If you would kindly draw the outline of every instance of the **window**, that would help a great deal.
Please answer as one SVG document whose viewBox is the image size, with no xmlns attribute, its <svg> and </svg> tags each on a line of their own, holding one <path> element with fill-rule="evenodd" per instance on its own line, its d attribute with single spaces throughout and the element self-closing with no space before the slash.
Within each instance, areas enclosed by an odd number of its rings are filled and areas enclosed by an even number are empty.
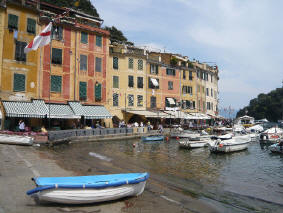
<svg viewBox="0 0 283 213">
<path fill-rule="evenodd" d="M 119 77 L 117 76 L 113 76 L 113 88 L 119 88 Z"/>
<path fill-rule="evenodd" d="M 128 106 L 134 106 L 134 95 L 130 94 L 128 96 Z"/>
<path fill-rule="evenodd" d="M 185 104 L 185 108 L 188 109 L 192 107 L 191 101 L 186 100 Z"/>
<path fill-rule="evenodd" d="M 87 98 L 87 83 L 85 82 L 79 82 L 79 99 L 82 100 L 86 100 Z"/>
<path fill-rule="evenodd" d="M 206 88 L 206 96 L 209 96 L 209 88 Z"/>
<path fill-rule="evenodd" d="M 52 48 L 52 62 L 53 64 L 57 64 L 61 65 L 62 63 L 62 49 L 54 48 Z"/>
<path fill-rule="evenodd" d="M 143 77 L 137 77 L 137 88 L 143 88 Z"/>
<path fill-rule="evenodd" d="M 133 58 L 129 58 L 128 61 L 128 67 L 129 69 L 133 69 L 133 62 L 134 62 Z"/>
<path fill-rule="evenodd" d="M 200 71 L 198 69 L 197 74 L 197 78 L 200 78 Z"/>
<path fill-rule="evenodd" d="M 13 91 L 16 92 L 24 92 L 25 90 L 25 75 L 23 74 L 18 74 L 14 73 Z"/>
<path fill-rule="evenodd" d="M 139 59 L 138 62 L 138 70 L 143 70 L 143 60 Z"/>
<path fill-rule="evenodd" d="M 118 69 L 118 57 L 113 57 L 113 69 Z"/>
<path fill-rule="evenodd" d="M 25 63 L 26 59 L 26 54 L 24 52 L 24 48 L 25 48 L 27 44 L 26 42 L 16 41 L 15 57 L 15 60 L 20 61 L 24 61 Z"/>
<path fill-rule="evenodd" d="M 51 32 L 52 36 L 52 39 L 58 40 L 62 40 L 63 38 L 63 28 L 59 26 L 52 26 L 52 34 Z"/>
<path fill-rule="evenodd" d="M 193 107 L 195 110 L 196 106 L 195 101 L 193 101 Z"/>
<path fill-rule="evenodd" d="M 167 76 L 168 75 L 175 76 L 176 74 L 176 73 L 175 69 L 173 69 L 167 68 L 166 71 Z"/>
<path fill-rule="evenodd" d="M 97 34 L 96 39 L 96 46 L 101 47 L 102 45 L 102 36 L 98 36 Z"/>
<path fill-rule="evenodd" d="M 11 29 L 18 29 L 18 16 L 11 14 L 9 14 L 8 17 L 8 28 Z"/>
<path fill-rule="evenodd" d="M 137 98 L 137 106 L 142 107 L 143 105 L 143 96 L 142 95 L 138 95 Z"/>
<path fill-rule="evenodd" d="M 175 107 L 177 102 L 176 103 L 176 99 L 174 98 L 170 98 L 171 99 L 175 100 L 174 101 L 174 103 L 170 103 L 169 98 L 166 98 L 165 99 L 165 107 Z"/>
<path fill-rule="evenodd" d="M 51 92 L 61 92 L 62 82 L 62 78 L 61 76 L 51 75 Z"/>
<path fill-rule="evenodd" d="M 96 57 L 95 64 L 95 71 L 97 72 L 101 72 L 101 69 L 102 65 L 101 67 L 102 63 L 102 58 Z"/>
<path fill-rule="evenodd" d="M 189 71 L 189 80 L 193 80 L 193 78 L 192 71 Z"/>
<path fill-rule="evenodd" d="M 156 108 L 156 97 L 155 96 L 151 96 L 150 99 L 150 107 L 152 108 Z"/>
<path fill-rule="evenodd" d="M 183 79 L 186 79 L 186 72 L 187 71 L 183 70 Z"/>
<path fill-rule="evenodd" d="M 213 74 L 211 74 L 211 82 L 213 82 Z"/>
<path fill-rule="evenodd" d="M 213 97 L 213 89 L 211 87 L 211 97 Z"/>
<path fill-rule="evenodd" d="M 117 93 L 113 93 L 113 106 L 119 106 L 119 95 Z"/>
<path fill-rule="evenodd" d="M 101 93 L 102 95 L 102 88 L 101 90 L 102 86 L 100 83 L 96 83 L 95 86 L 95 101 L 101 101 L 102 97 Z"/>
<path fill-rule="evenodd" d="M 80 70 L 87 71 L 87 56 L 85 55 L 80 55 Z"/>
<path fill-rule="evenodd" d="M 36 20 L 29 18 L 27 18 L 27 32 L 30 33 L 35 34 L 36 32 Z"/>
<path fill-rule="evenodd" d="M 148 80 L 148 88 L 155 89 L 159 89 L 159 83 L 159 79 L 153 78 L 157 81 L 158 85 L 158 86 L 155 86 L 152 81 L 152 78 L 149 77 Z"/>
<path fill-rule="evenodd" d="M 158 74 L 158 65 L 152 64 L 150 64 L 150 73 L 153 74 Z"/>
<path fill-rule="evenodd" d="M 210 102 L 207 102 L 207 110 L 210 110 Z"/>
<path fill-rule="evenodd" d="M 88 42 L 88 33 L 87 32 L 83 32 L 82 30 L 81 35 L 81 43 L 87 44 Z"/>
<path fill-rule="evenodd" d="M 168 90 L 173 90 L 173 82 L 172 81 L 168 81 Z"/>
<path fill-rule="evenodd" d="M 189 86 L 183 86 L 182 89 L 182 93 L 185 94 L 192 94 L 193 92 L 193 88 Z"/>
<path fill-rule="evenodd" d="M 134 77 L 130 75 L 128 77 L 128 87 L 132 87 L 130 88 L 134 87 Z"/>
</svg>

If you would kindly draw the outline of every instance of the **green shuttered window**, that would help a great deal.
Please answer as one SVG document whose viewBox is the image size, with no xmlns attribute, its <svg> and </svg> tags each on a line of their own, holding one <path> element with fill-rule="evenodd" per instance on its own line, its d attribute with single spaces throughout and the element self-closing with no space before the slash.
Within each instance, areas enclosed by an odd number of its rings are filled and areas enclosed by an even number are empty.
<svg viewBox="0 0 283 213">
<path fill-rule="evenodd" d="M 102 94 L 101 96 L 102 92 L 102 85 L 99 83 L 98 82 L 95 86 L 95 101 L 101 101 L 102 97 Z"/>
<path fill-rule="evenodd" d="M 137 87 L 139 88 L 143 88 L 143 77 L 137 77 Z"/>
<path fill-rule="evenodd" d="M 36 32 L 36 20 L 32 19 L 33 18 L 28 18 L 27 21 L 27 32 L 30 33 L 35 34 Z"/>
<path fill-rule="evenodd" d="M 97 72 L 101 72 L 102 63 L 102 59 L 98 57 L 96 57 L 95 64 L 95 71 Z"/>
<path fill-rule="evenodd" d="M 14 77 L 13 88 L 14 92 L 24 92 L 25 90 L 25 75 L 23 74 L 16 74 L 15 72 Z"/>
<path fill-rule="evenodd" d="M 142 107 L 143 105 L 143 96 L 142 95 L 138 95 L 137 98 L 137 105 L 138 107 Z"/>
<path fill-rule="evenodd" d="M 87 100 L 87 83 L 85 82 L 80 82 L 79 85 L 79 96 L 80 100 Z"/>
<path fill-rule="evenodd" d="M 128 87 L 132 88 L 133 86 L 134 88 L 134 77 L 129 75 L 128 78 Z"/>
<path fill-rule="evenodd" d="M 88 33 L 84 32 L 81 32 L 81 43 L 87 44 L 88 42 Z"/>
<path fill-rule="evenodd" d="M 102 45 L 102 36 L 96 36 L 96 46 L 101 47 Z"/>
<path fill-rule="evenodd" d="M 62 63 L 62 49 L 54 48 L 52 48 L 52 64 L 57 64 L 61 65 Z"/>
<path fill-rule="evenodd" d="M 51 92 L 61 92 L 62 82 L 62 78 L 61 76 L 51 75 Z"/>
<path fill-rule="evenodd" d="M 80 70 L 82 70 L 87 71 L 87 56 L 85 55 L 80 55 Z"/>
<path fill-rule="evenodd" d="M 119 94 L 115 93 L 113 93 L 113 106 L 119 106 Z"/>
<path fill-rule="evenodd" d="M 119 65 L 118 67 L 118 57 L 113 57 L 113 69 L 118 69 Z"/>
<path fill-rule="evenodd" d="M 26 42 L 16 41 L 15 57 L 15 60 L 20 61 L 24 61 L 25 63 L 26 59 L 26 54 L 24 52 L 24 48 L 25 48 L 27 44 Z"/>
<path fill-rule="evenodd" d="M 11 29 L 18 29 L 18 16 L 11 14 L 9 14 L 8 17 L 8 28 Z"/>
<path fill-rule="evenodd" d="M 134 61 L 133 58 L 129 58 L 128 61 L 128 67 L 129 69 L 133 69 L 133 65 Z"/>
<path fill-rule="evenodd" d="M 138 70 L 143 70 L 143 60 L 139 59 L 138 62 Z"/>
<path fill-rule="evenodd" d="M 134 106 L 134 95 L 130 94 L 128 96 L 128 106 Z"/>
<path fill-rule="evenodd" d="M 113 76 L 113 88 L 119 88 L 119 77 L 117 76 Z"/>
</svg>

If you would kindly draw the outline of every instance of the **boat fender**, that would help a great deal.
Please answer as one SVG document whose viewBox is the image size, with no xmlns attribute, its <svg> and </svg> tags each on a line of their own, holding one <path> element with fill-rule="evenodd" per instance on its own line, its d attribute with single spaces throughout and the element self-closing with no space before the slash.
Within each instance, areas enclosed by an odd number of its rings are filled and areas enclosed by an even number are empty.
<svg viewBox="0 0 283 213">
<path fill-rule="evenodd" d="M 222 145 L 220 142 L 219 147 L 223 147 L 223 143 Z"/>
<path fill-rule="evenodd" d="M 179 140 L 179 137 L 177 135 L 176 140 Z"/>
<path fill-rule="evenodd" d="M 168 135 L 165 139 L 166 139 L 167 142 L 169 139 Z"/>
</svg>

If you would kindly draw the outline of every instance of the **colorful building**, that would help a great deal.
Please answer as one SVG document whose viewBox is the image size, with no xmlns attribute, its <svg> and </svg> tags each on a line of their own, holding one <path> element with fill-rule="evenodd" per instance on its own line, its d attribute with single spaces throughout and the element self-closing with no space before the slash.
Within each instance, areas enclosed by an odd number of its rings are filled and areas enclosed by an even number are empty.
<svg viewBox="0 0 283 213">
<path fill-rule="evenodd" d="M 145 50 L 137 47 L 114 43 L 110 47 L 109 55 L 108 66 L 107 82 L 109 82 L 107 90 L 108 98 L 107 106 L 111 113 L 117 119 L 112 119 L 117 126 L 119 120 L 124 120 L 126 123 L 134 121 L 131 118 L 135 115 L 142 115 L 141 111 L 145 111 L 146 109 L 146 74 L 146 54 Z"/>
</svg>

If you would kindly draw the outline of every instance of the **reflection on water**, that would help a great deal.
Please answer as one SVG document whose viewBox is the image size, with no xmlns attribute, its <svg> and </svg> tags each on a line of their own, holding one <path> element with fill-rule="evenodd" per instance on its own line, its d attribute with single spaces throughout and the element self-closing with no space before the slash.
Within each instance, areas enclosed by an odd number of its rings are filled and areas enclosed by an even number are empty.
<svg viewBox="0 0 283 213">
<path fill-rule="evenodd" d="M 76 150 L 81 156 L 80 160 L 87 158 L 84 163 L 94 164 L 92 163 L 100 159 L 96 156 L 105 156 L 106 159 L 112 159 L 111 164 L 113 168 L 122 168 L 126 171 L 139 172 L 148 171 L 153 176 L 157 177 L 164 181 L 182 188 L 184 194 L 189 193 L 212 199 L 226 203 L 231 203 L 235 206 L 241 206 L 251 210 L 258 211 L 272 212 L 273 209 L 278 209 L 277 203 L 283 205 L 283 155 L 277 155 L 271 154 L 266 146 L 255 142 L 250 144 L 247 150 L 239 152 L 226 154 L 211 154 L 207 148 L 191 149 L 193 150 L 179 149 L 177 140 L 157 142 L 142 142 L 139 140 L 121 140 L 121 141 L 75 144 L 63 149 L 59 148 L 55 150 L 59 155 L 64 153 L 69 150 Z M 96 157 L 89 156 L 88 153 L 95 153 Z M 269 202 L 268 204 L 264 200 Z"/>
</svg>

